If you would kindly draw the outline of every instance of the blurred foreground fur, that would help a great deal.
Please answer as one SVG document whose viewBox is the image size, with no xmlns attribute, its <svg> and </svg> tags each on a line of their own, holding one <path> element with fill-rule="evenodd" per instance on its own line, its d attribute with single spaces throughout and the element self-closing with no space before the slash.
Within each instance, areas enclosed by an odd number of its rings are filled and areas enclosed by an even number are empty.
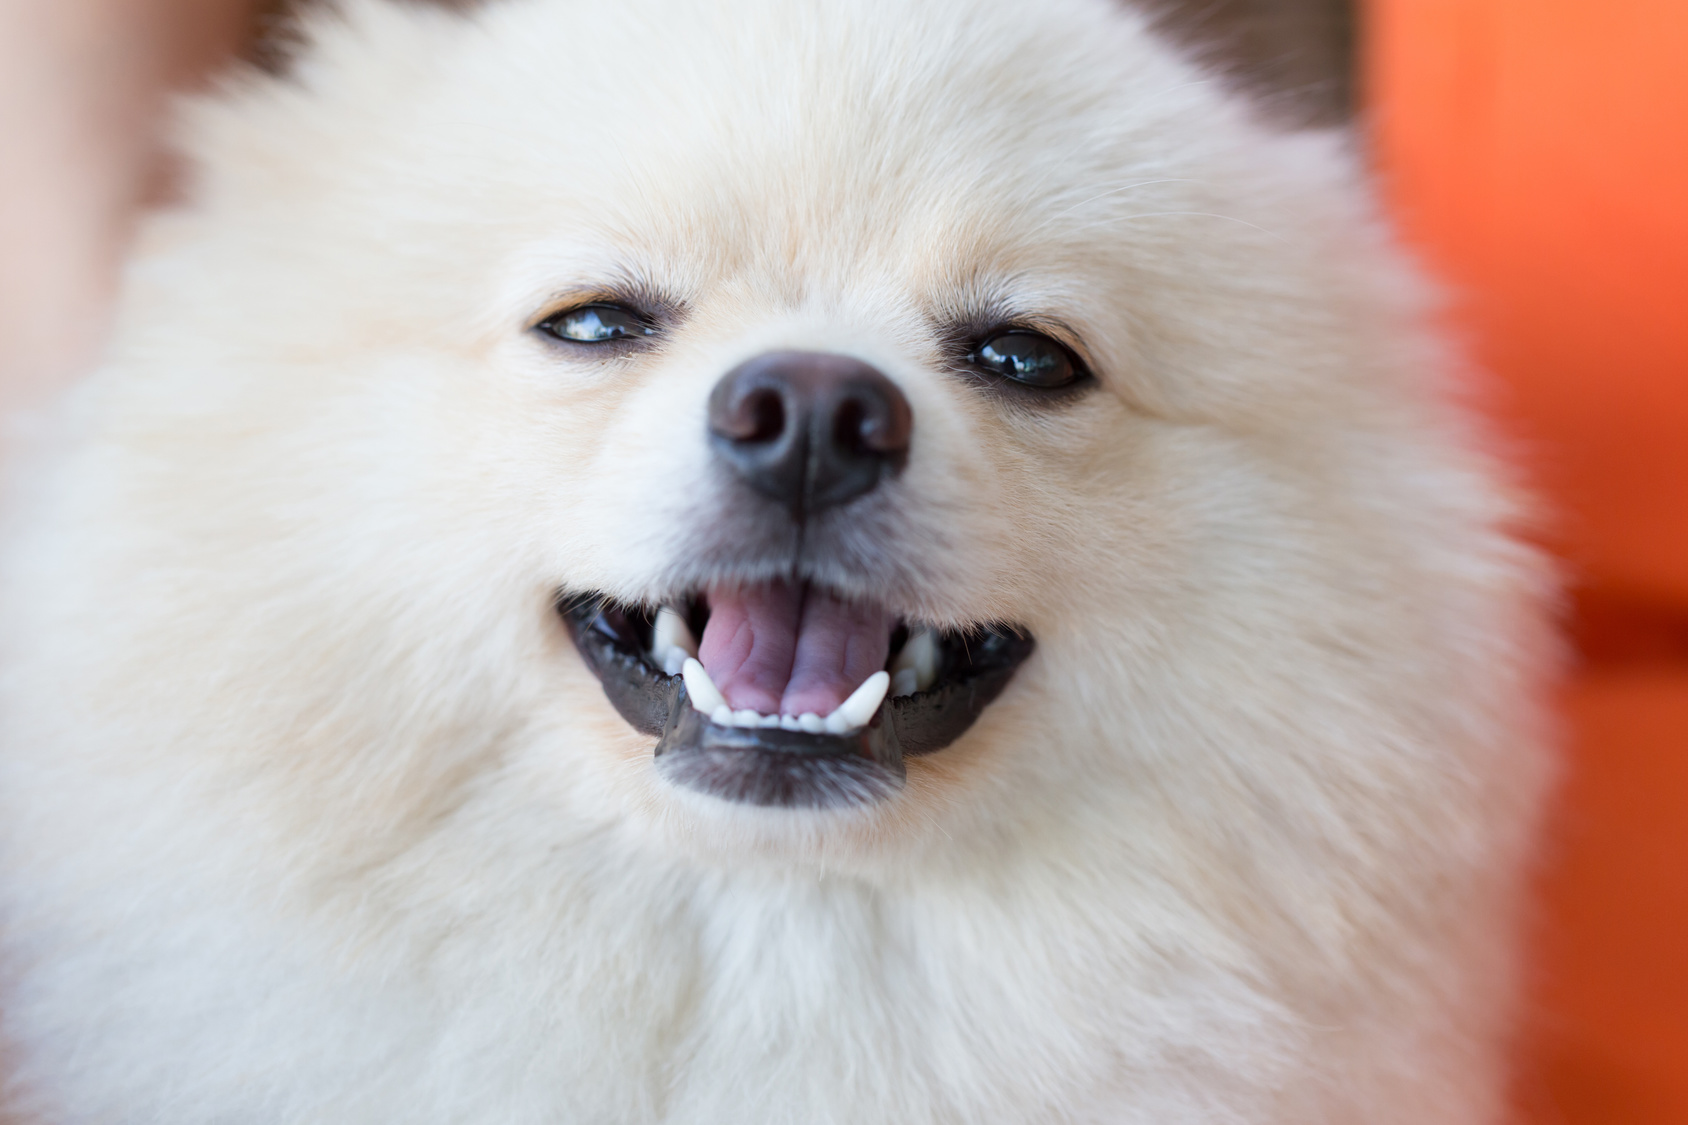
<svg viewBox="0 0 1688 1125">
<path fill-rule="evenodd" d="M 358 0 L 316 20 L 292 77 L 252 78 L 187 114 L 191 201 L 150 222 L 107 365 L 63 405 L 59 440 L 14 487 L 0 568 L 0 1010 L 19 1120 L 49 1122 L 1255 1122 L 1480 1123 L 1500 1118 L 1519 893 L 1549 766 L 1541 731 L 1547 573 L 1509 531 L 1519 507 L 1454 401 L 1460 366 L 1427 328 L 1423 287 L 1394 255 L 1340 136 L 1269 127 L 1120 9 L 1099 0 L 745 0 L 732 4 L 507 0 L 464 13 Z M 805 576 L 944 626 L 1022 622 L 1038 649 L 959 742 L 908 763 L 906 787 L 880 804 L 828 810 L 745 807 L 672 787 L 574 651 L 553 607 L 560 589 L 660 600 L 712 544 L 725 490 L 704 439 L 705 402 L 723 371 L 780 347 L 853 355 L 890 376 L 914 411 L 909 464 L 881 493 L 860 563 L 821 560 Z M 1049 327 L 1089 362 L 1095 384 L 1049 403 L 981 387 L 947 359 L 952 335 L 983 316 Z M 606 357 L 556 347 L 531 329 L 554 309 L 607 292 L 642 294 L 669 312 L 659 342 Z"/>
</svg>

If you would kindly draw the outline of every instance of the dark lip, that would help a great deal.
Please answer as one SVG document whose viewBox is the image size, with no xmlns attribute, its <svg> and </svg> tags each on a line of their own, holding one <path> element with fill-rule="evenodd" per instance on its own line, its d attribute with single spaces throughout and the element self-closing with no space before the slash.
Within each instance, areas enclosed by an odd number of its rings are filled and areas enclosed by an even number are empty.
<svg viewBox="0 0 1688 1125">
<path fill-rule="evenodd" d="M 867 726 L 848 735 L 833 735 L 720 726 L 690 705 L 682 677 L 667 675 L 646 661 L 632 633 L 649 614 L 595 595 L 559 596 L 557 607 L 581 656 L 600 681 L 609 701 L 633 728 L 658 739 L 653 751 L 659 772 L 671 783 L 725 800 L 766 807 L 833 808 L 874 804 L 901 790 L 905 777 L 904 758 L 941 751 L 966 732 L 1003 690 L 1036 645 L 1024 630 L 999 624 L 939 635 L 943 658 L 938 679 L 928 691 L 887 699 Z"/>
</svg>

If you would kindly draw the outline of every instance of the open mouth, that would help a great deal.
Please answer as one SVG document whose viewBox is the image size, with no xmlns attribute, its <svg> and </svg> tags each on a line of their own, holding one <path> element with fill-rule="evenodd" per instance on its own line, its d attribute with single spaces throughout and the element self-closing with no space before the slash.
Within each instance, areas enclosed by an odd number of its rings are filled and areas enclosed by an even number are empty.
<svg viewBox="0 0 1688 1125">
<path fill-rule="evenodd" d="M 881 607 L 845 600 L 810 584 L 781 582 L 746 588 L 714 587 L 662 606 L 634 606 L 591 594 L 561 597 L 558 607 L 584 660 L 602 682 L 607 698 L 634 728 L 659 738 L 654 751 L 660 773 L 672 783 L 717 797 L 752 805 L 821 808 L 874 803 L 902 788 L 905 757 L 939 751 L 964 733 L 1007 684 L 1035 644 L 1023 630 L 997 624 L 947 631 L 900 619 Z"/>
</svg>

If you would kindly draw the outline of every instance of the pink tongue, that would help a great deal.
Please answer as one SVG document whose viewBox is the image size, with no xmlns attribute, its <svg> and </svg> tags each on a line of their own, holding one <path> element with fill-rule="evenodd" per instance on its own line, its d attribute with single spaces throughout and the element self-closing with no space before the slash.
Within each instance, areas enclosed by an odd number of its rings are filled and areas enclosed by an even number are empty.
<svg viewBox="0 0 1688 1125">
<path fill-rule="evenodd" d="M 858 603 L 845 603 L 825 593 L 783 583 L 746 589 L 714 588 L 707 592 L 711 613 L 700 643 L 699 659 L 733 709 L 753 709 L 764 714 L 800 715 L 809 711 L 825 717 L 886 662 L 893 619 L 885 610 Z"/>
</svg>

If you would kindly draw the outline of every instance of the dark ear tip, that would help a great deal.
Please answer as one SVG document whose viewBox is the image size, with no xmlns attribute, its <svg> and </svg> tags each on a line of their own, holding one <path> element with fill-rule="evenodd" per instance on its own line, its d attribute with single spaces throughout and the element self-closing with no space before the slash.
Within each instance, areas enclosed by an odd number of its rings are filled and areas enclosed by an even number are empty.
<svg viewBox="0 0 1688 1125">
<path fill-rule="evenodd" d="M 1341 126 L 1353 117 L 1356 20 L 1353 0 L 1117 0 L 1146 13 L 1154 29 L 1230 85 L 1254 98 L 1264 118 L 1290 128 Z"/>
<path fill-rule="evenodd" d="M 249 63 L 270 74 L 285 75 L 304 44 L 300 22 L 312 12 L 325 6 L 329 0 L 261 0 L 254 4 L 248 17 L 246 43 L 241 55 Z M 410 4 L 466 14 L 486 5 L 491 0 L 404 0 Z"/>
</svg>

